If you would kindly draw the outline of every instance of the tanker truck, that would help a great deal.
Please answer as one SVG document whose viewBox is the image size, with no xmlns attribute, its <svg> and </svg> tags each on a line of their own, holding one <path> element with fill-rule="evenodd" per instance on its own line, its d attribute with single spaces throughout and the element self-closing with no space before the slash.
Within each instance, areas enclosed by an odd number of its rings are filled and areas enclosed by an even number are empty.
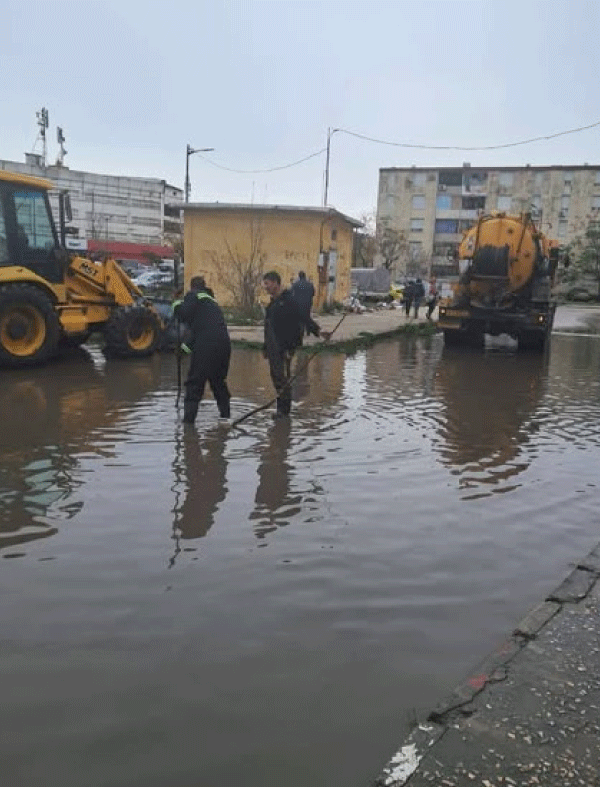
<svg viewBox="0 0 600 787">
<path fill-rule="evenodd" d="M 466 344 L 483 347 L 485 333 L 493 336 L 507 334 L 518 340 L 519 349 L 543 351 L 548 341 L 551 332 L 555 308 L 551 295 L 559 254 L 558 245 L 539 232 L 529 214 L 517 216 L 496 212 L 478 217 L 477 223 L 466 232 L 458 249 L 460 278 L 450 303 L 440 305 L 438 327 L 443 330 L 445 345 Z"/>
</svg>

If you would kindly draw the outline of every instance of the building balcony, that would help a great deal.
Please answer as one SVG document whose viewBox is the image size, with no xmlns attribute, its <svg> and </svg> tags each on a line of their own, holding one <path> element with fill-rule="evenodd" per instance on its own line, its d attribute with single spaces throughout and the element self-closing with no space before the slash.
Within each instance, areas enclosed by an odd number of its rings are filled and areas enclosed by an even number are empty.
<svg viewBox="0 0 600 787">
<path fill-rule="evenodd" d="M 458 233 L 435 233 L 434 238 L 434 243 L 443 243 L 454 244 L 458 243 L 462 240 L 463 236 L 462 232 Z"/>
<path fill-rule="evenodd" d="M 435 215 L 436 219 L 476 220 L 478 216 L 478 210 L 472 209 L 437 209 Z"/>
</svg>

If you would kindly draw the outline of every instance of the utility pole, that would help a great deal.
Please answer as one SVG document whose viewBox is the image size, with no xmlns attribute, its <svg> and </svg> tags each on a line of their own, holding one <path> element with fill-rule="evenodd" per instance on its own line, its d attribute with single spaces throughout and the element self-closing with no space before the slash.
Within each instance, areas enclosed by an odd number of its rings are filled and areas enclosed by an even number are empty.
<svg viewBox="0 0 600 787">
<path fill-rule="evenodd" d="M 330 152 L 331 132 L 331 128 L 328 126 L 327 141 L 326 160 L 325 177 L 324 198 L 323 203 L 323 207 L 327 207 L 328 198 L 329 178 Z"/>
<path fill-rule="evenodd" d="M 209 152 L 214 151 L 214 148 L 209 148 L 195 149 L 191 147 L 188 142 L 186 149 L 186 163 L 185 176 L 184 197 L 185 203 L 189 202 L 191 187 L 189 175 L 189 160 L 190 156 L 196 153 Z"/>
<path fill-rule="evenodd" d="M 327 135 L 326 158 L 325 177 L 325 181 L 323 206 L 327 207 L 328 201 L 329 179 L 330 161 L 330 157 L 331 137 L 337 132 L 341 130 L 338 128 L 333 128 L 333 129 L 329 127 Z"/>
</svg>

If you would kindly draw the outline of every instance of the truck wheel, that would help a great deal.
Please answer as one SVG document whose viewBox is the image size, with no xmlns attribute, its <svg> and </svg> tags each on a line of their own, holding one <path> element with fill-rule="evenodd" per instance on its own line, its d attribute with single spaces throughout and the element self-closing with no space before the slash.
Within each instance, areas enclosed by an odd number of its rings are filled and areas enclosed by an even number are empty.
<svg viewBox="0 0 600 787">
<path fill-rule="evenodd" d="M 162 329 L 158 316 L 152 311 L 146 307 L 138 305 L 116 308 L 107 322 L 104 329 L 107 350 L 109 354 L 120 357 L 143 357 L 151 355 L 158 346 Z"/>
<path fill-rule="evenodd" d="M 444 338 L 444 342 L 445 346 L 455 346 L 463 344 L 464 340 L 462 335 L 460 331 L 456 330 L 443 330 Z"/>
<path fill-rule="evenodd" d="M 0 288 L 0 364 L 14 366 L 28 366 L 45 362 L 56 352 L 60 333 L 59 318 L 49 297 L 37 287 L 25 284 L 11 284 Z"/>
<path fill-rule="evenodd" d="M 518 340 L 518 346 L 520 350 L 536 352 L 543 352 L 545 348 L 547 337 L 545 333 L 535 331 L 527 331 L 519 335 Z"/>
</svg>

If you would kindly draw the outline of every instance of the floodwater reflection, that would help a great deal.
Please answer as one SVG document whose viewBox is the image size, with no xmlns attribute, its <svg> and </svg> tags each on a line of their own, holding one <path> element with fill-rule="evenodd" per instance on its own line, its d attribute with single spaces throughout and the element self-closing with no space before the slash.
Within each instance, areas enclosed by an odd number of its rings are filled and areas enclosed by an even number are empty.
<svg viewBox="0 0 600 787">
<path fill-rule="evenodd" d="M 538 408 L 545 391 L 548 362 L 546 357 L 535 354 L 513 353 L 482 353 L 463 348 L 445 348 L 436 369 L 433 394 L 443 405 L 443 412 L 439 415 L 435 446 L 442 460 L 460 479 L 460 489 L 489 488 L 479 494 L 508 491 L 513 488 L 517 476 L 528 468 L 534 455 L 524 449 L 529 444 L 535 423 L 532 419 Z"/>
<path fill-rule="evenodd" d="M 117 427 L 121 420 L 128 418 L 130 406 L 156 387 L 160 378 L 160 359 L 140 362 L 105 361 L 101 354 L 78 349 L 58 360 L 53 366 L 20 370 L 3 370 L 0 391 L 0 411 L 3 415 L 0 436 L 2 462 L 0 466 L 0 549 L 57 534 L 55 522 L 68 520 L 80 512 L 84 504 L 77 496 L 77 490 L 84 482 L 79 459 L 81 453 L 110 450 L 106 445 L 98 446 L 94 437 Z"/>
<path fill-rule="evenodd" d="M 192 540 L 205 537 L 214 523 L 219 504 L 223 502 L 227 494 L 227 461 L 225 457 L 227 440 L 225 429 L 213 430 L 211 434 L 203 438 L 194 426 L 187 425 L 183 428 L 179 426 L 175 441 L 175 457 L 173 466 L 175 481 L 174 491 L 175 495 L 173 531 L 176 542 L 176 555 L 181 547 L 179 539 Z M 178 500 L 180 494 L 183 494 L 183 502 Z"/>
<path fill-rule="evenodd" d="M 254 531 L 257 538 L 262 539 L 278 528 L 289 523 L 290 519 L 302 511 L 302 493 L 292 493 L 291 486 L 292 467 L 288 455 L 291 445 L 292 423 L 291 419 L 281 419 L 274 422 L 267 432 L 266 438 L 259 448 L 258 486 L 256 491 L 254 511 L 249 515 L 254 524 Z"/>
</svg>

